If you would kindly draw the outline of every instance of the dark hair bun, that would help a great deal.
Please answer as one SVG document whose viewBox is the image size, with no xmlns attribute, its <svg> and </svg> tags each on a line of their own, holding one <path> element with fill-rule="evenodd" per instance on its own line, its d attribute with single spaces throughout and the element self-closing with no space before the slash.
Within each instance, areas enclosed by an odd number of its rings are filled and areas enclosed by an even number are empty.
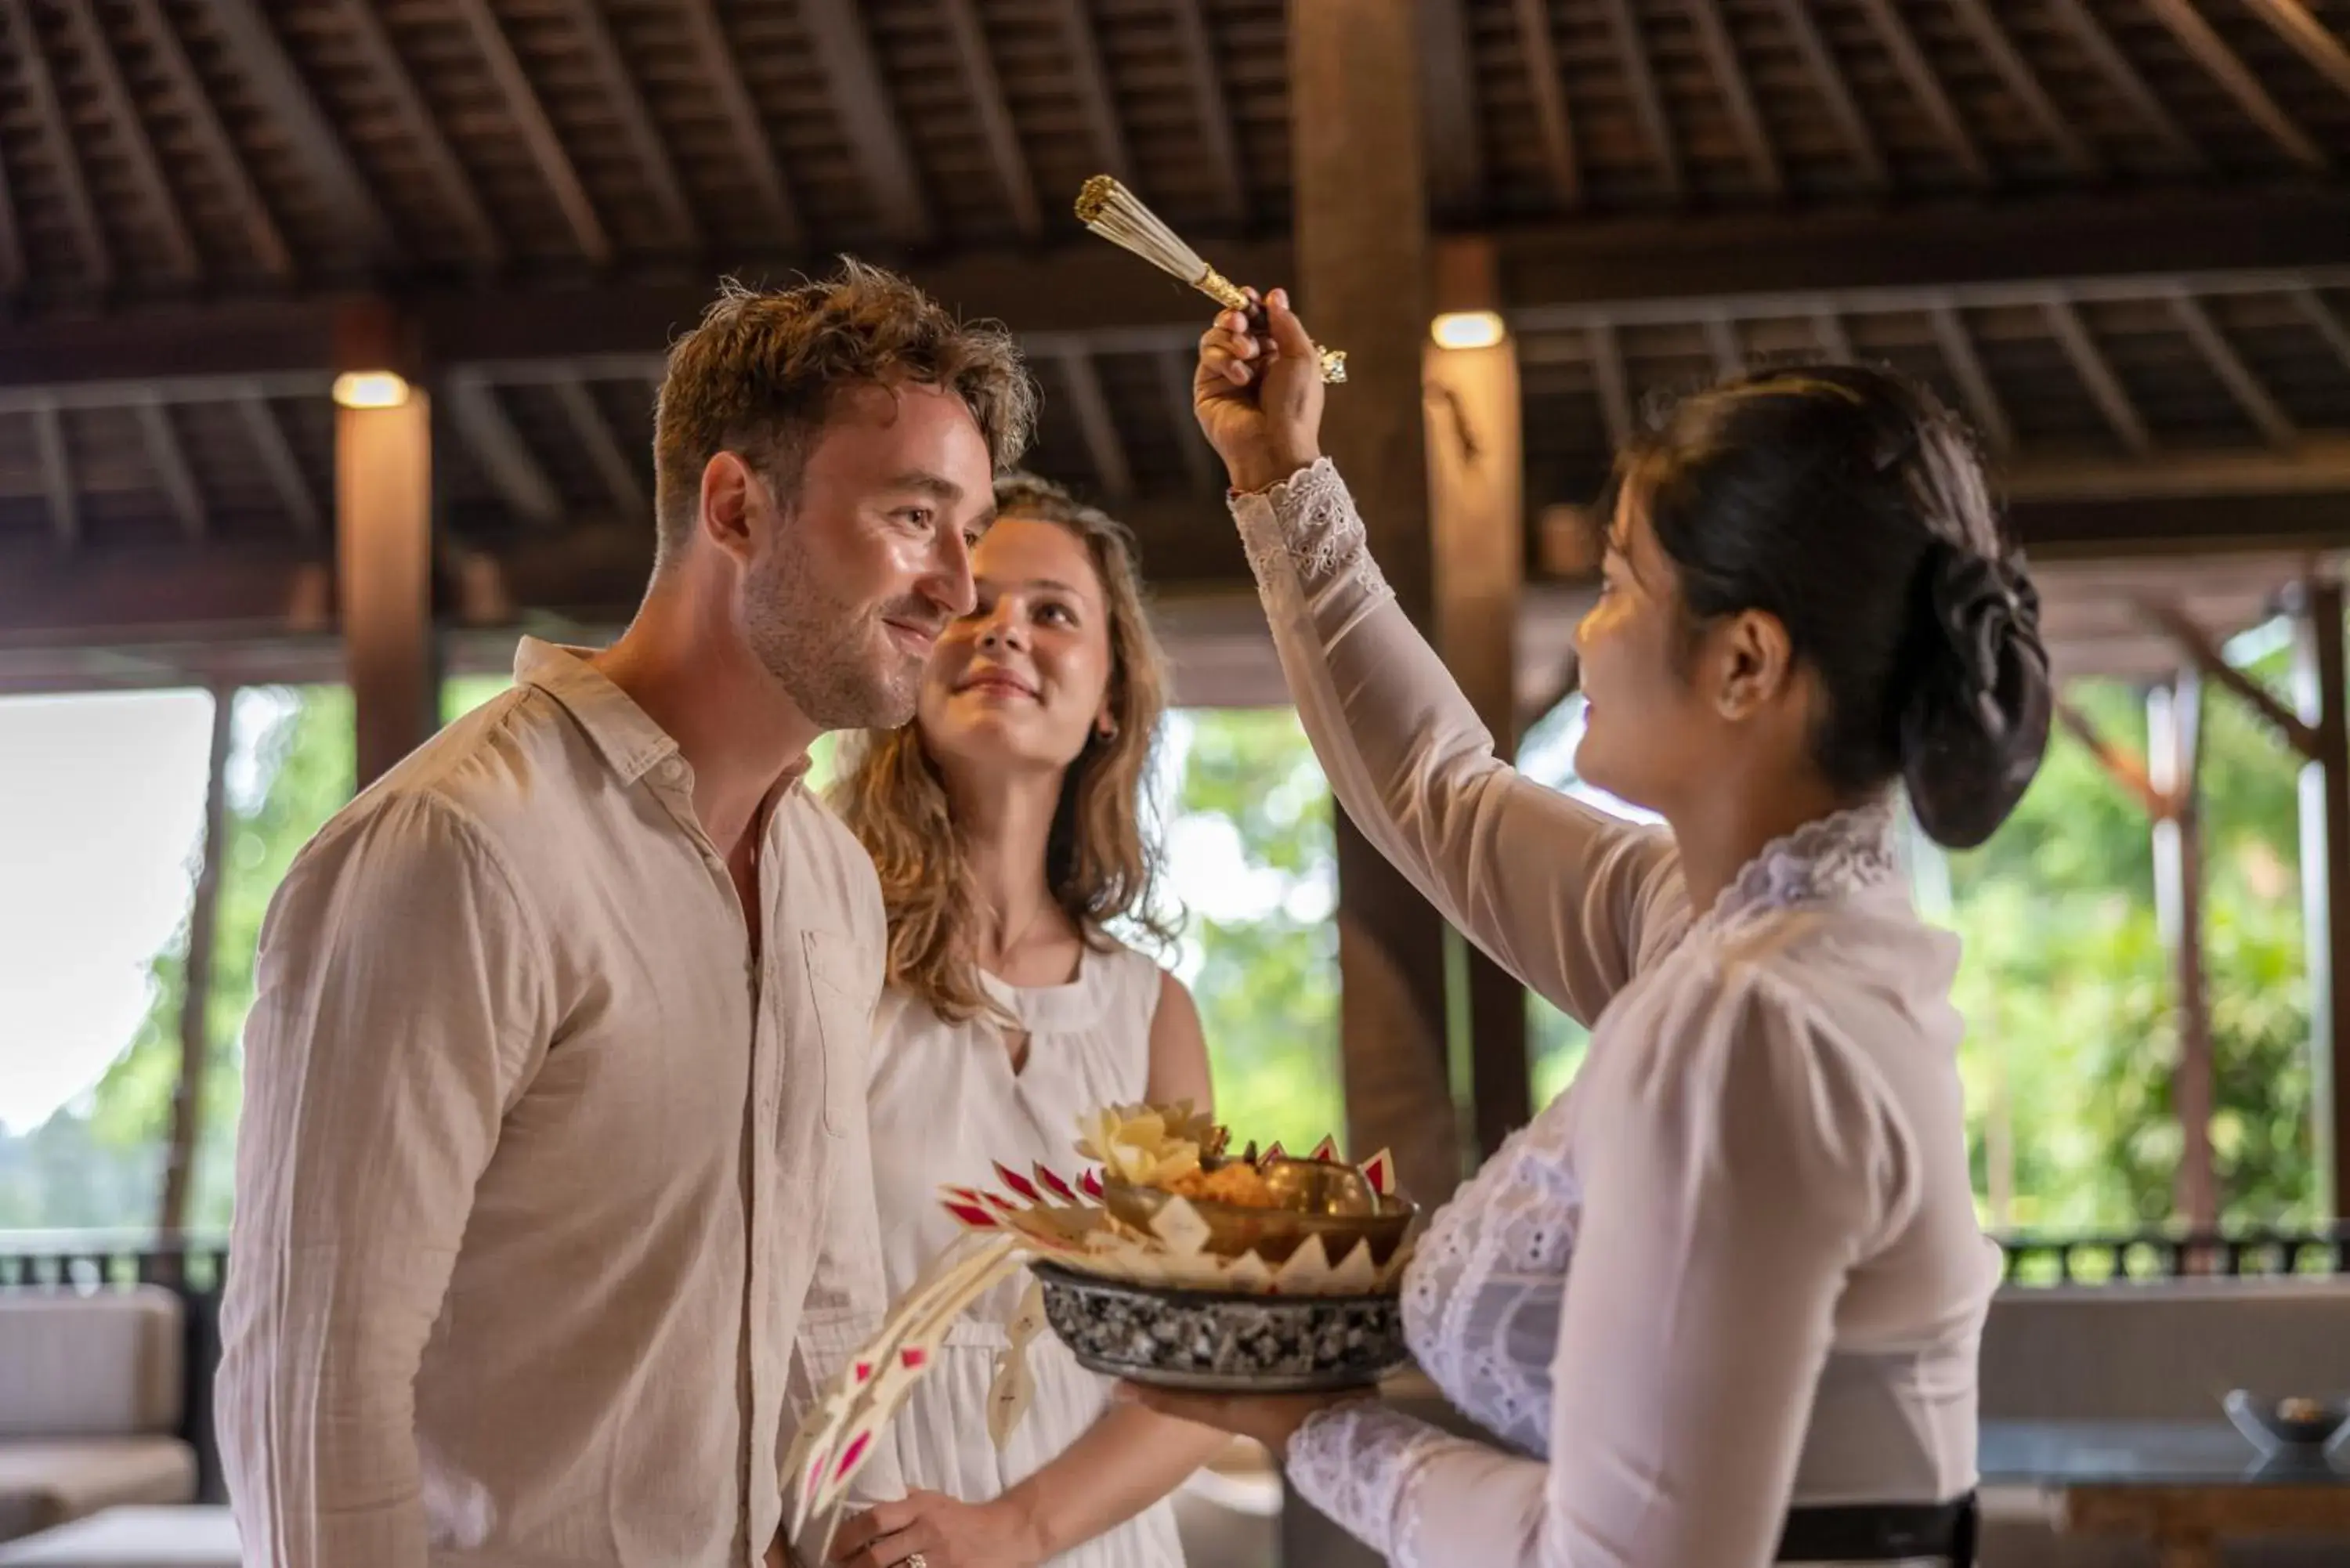
<svg viewBox="0 0 2350 1568">
<path fill-rule="evenodd" d="M 2047 746 L 2054 701 L 2048 657 L 2039 632 L 2039 598 L 2019 556 L 1994 557 L 1947 540 L 1938 540 L 1928 551 L 1920 578 L 1928 642 L 1918 667 L 1919 680 L 1901 712 L 1901 770 L 1918 822 L 1932 840 L 1949 848 L 1971 848 L 1985 841 L 2008 816 L 2034 777 Z"/>
</svg>

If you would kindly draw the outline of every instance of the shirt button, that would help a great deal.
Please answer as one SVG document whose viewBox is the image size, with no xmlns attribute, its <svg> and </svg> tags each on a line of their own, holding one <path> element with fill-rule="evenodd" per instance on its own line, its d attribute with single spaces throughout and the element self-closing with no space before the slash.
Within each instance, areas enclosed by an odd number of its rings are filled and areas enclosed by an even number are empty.
<svg viewBox="0 0 2350 1568">
<path fill-rule="evenodd" d="M 663 781 L 674 783 L 682 775 L 684 765 L 679 759 L 672 757 L 662 761 L 657 771 L 658 774 Z"/>
</svg>

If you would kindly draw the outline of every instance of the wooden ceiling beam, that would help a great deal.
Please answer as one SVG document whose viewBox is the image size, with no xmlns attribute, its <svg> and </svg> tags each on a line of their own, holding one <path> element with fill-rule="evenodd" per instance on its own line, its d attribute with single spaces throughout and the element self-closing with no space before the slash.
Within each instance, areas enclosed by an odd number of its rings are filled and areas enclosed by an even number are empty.
<svg viewBox="0 0 2350 1568">
<path fill-rule="evenodd" d="M 2045 319 L 2071 367 L 2125 448 L 2135 456 L 2151 452 L 2153 442 L 2147 426 L 2072 301 L 2061 297 L 2049 300 L 2043 306 Z"/>
<path fill-rule="evenodd" d="M 4 162 L 0 164 L 0 296 L 12 300 L 22 293 L 30 276 L 14 185 Z"/>
<path fill-rule="evenodd" d="M 2350 98 L 2350 48 L 2319 19 L 2306 0 L 2246 0 L 2247 5 L 2255 12 L 2343 95 Z"/>
<path fill-rule="evenodd" d="M 1753 167 L 1759 188 L 1773 198 L 1784 196 L 1786 186 L 1783 169 L 1757 103 L 1720 0 L 1690 0 L 1690 14 L 1740 140 Z"/>
<path fill-rule="evenodd" d="M 451 378 L 447 387 L 450 410 L 463 441 L 508 511 L 529 524 L 549 528 L 560 521 L 565 508 L 559 492 L 505 411 L 494 387 L 475 376 L 462 374 Z"/>
<path fill-rule="evenodd" d="M 2220 330 L 2200 301 L 2183 291 L 2171 296 L 2169 303 L 2174 315 L 2199 354 L 2272 447 L 2290 451 L 2301 438 L 2293 421 Z"/>
<path fill-rule="evenodd" d="M 1101 170 L 1128 185 L 1133 182 L 1133 164 L 1087 0 L 1051 0 L 1050 10 L 1063 38 L 1071 70 L 1069 81 L 1093 136 Z"/>
<path fill-rule="evenodd" d="M 608 267 L 615 257 L 614 246 L 572 160 L 511 42 L 486 0 L 453 0 L 504 103 L 509 117 L 563 214 L 581 254 L 596 267 Z"/>
<path fill-rule="evenodd" d="M 104 295 L 115 282 L 116 264 L 95 210 L 78 147 L 74 141 L 57 86 L 55 72 L 37 32 L 27 0 L 0 0 L 0 16 L 9 35 L 18 40 L 18 64 L 24 86 L 44 140 L 53 152 L 69 222 L 81 246 L 87 268 L 85 281 L 91 293 Z"/>
<path fill-rule="evenodd" d="M 1466 0 L 1417 0 L 1422 112 L 1431 199 L 1440 213 L 1466 214 L 1477 211 L 1485 201 L 1486 173 L 1482 141 L 1479 91 Z"/>
<path fill-rule="evenodd" d="M 1679 201 L 1687 194 L 1687 180 L 1679 148 L 1657 81 L 1638 17 L 1630 0 L 1605 0 L 1602 9 L 1607 16 L 1624 67 L 1624 80 L 1637 117 L 1656 163 L 1662 188 L 1669 198 Z"/>
<path fill-rule="evenodd" d="M 1523 226 L 1492 235 L 1503 297 L 1519 331 L 1576 331 L 1603 315 L 1617 323 L 1690 322 L 1718 310 L 1747 317 L 1927 309 L 1942 303 L 2037 305 L 2054 286 L 2078 299 L 2155 297 L 2175 284 L 2197 294 L 2350 286 L 2340 237 L 2350 231 L 2350 195 L 2303 192 L 2283 196 L 2230 193 L 1907 210 L 1899 213 L 1701 214 L 1669 223 L 1644 219 Z M 158 305 L 87 317 L 40 317 L 0 324 L 0 389 L 151 379 L 161 365 L 186 378 L 331 373 L 334 297 Z M 1076 335 L 1163 347 L 1196 336 L 1207 307 L 1194 296 L 1110 246 L 1078 242 L 1038 253 L 1006 251 L 904 262 L 907 274 L 964 316 L 1005 318 L 1029 337 Z M 577 286 L 422 288 L 405 296 L 431 367 L 629 354 L 651 359 L 712 301 L 711 286 L 612 282 Z M 1229 275 L 1263 284 L 1292 276 L 1289 247 L 1279 242 L 1241 240 L 1216 244 L 1213 255 Z M 823 260 L 799 255 L 773 264 L 825 271 Z"/>
<path fill-rule="evenodd" d="M 1939 352 L 1967 407 L 1969 415 L 1994 455 L 2012 449 L 2015 438 L 2012 422 L 1974 345 L 1960 307 L 1946 304 L 1933 306 L 1929 316 Z"/>
<path fill-rule="evenodd" d="M 303 537 L 317 538 L 328 532 L 325 512 L 266 395 L 255 390 L 239 399 L 237 405 L 244 426 L 285 512 Z"/>
<path fill-rule="evenodd" d="M 640 517 L 650 521 L 651 510 L 642 481 L 596 401 L 588 382 L 575 379 L 554 382 L 552 389 L 575 436 L 586 452 L 616 510 L 623 517 Z"/>
<path fill-rule="evenodd" d="M 1160 391 L 1191 489 L 1202 494 L 1214 493 L 1223 488 L 1225 474 L 1197 423 L 1193 390 L 1197 358 L 1186 349 L 1168 348 L 1151 356 Z"/>
<path fill-rule="evenodd" d="M 1515 0 L 1514 14 L 1534 102 L 1539 141 L 1555 195 L 1563 207 L 1573 213 L 1583 205 L 1583 183 L 1572 117 L 1565 98 L 1558 52 L 1547 0 Z"/>
<path fill-rule="evenodd" d="M 336 11 L 337 20 L 349 31 L 367 64 L 369 77 L 390 100 L 393 113 L 467 236 L 471 262 L 477 270 L 490 273 L 504 265 L 506 246 L 473 180 L 459 159 L 400 55 L 375 0 L 342 0 Z"/>
<path fill-rule="evenodd" d="M 932 238 L 935 225 L 914 159 L 855 0 L 800 0 L 801 19 L 811 38 L 837 113 L 864 173 L 882 230 L 899 243 L 919 246 Z"/>
<path fill-rule="evenodd" d="M 1779 0 L 1778 14 L 1804 62 L 1814 86 L 1859 163 L 1866 190 L 1883 191 L 1890 185 L 1889 170 L 1878 140 L 1859 107 L 1841 66 L 1827 44 L 1810 8 L 1813 0 Z"/>
<path fill-rule="evenodd" d="M 2190 0 L 2147 0 L 2152 11 L 2198 64 L 2234 99 L 2242 111 L 2295 161 L 2321 173 L 2331 168 L 2331 160 L 2301 126 L 2277 103 L 2260 78 L 2239 57 Z"/>
<path fill-rule="evenodd" d="M 1832 361 L 1851 364 L 1856 358 L 1854 345 L 1841 312 L 1834 305 L 1827 305 L 1813 312 L 1811 317 L 1814 336 L 1821 348 Z"/>
<path fill-rule="evenodd" d="M 795 248 L 805 242 L 805 227 L 769 130 L 734 59 L 734 49 L 712 0 L 672 0 L 686 26 L 703 78 L 712 91 L 732 134 L 735 151 L 763 203 L 776 243 Z"/>
<path fill-rule="evenodd" d="M 182 533 L 191 542 L 202 542 L 211 532 L 208 511 L 174 426 L 169 406 L 157 400 L 139 404 L 137 410 L 148 462 Z"/>
<path fill-rule="evenodd" d="M 690 200 L 673 156 L 660 131 L 640 87 L 629 70 L 598 0 L 569 0 L 567 16 L 646 178 L 667 226 L 677 242 L 671 249 L 698 254 L 703 248 L 702 227 Z"/>
<path fill-rule="evenodd" d="M 1250 206 L 1248 188 L 1223 77 L 1201 0 L 1170 0 L 1170 15 L 1192 91 L 1201 140 L 1202 161 L 1212 179 L 1221 217 L 1235 228 L 1247 223 Z"/>
<path fill-rule="evenodd" d="M 0 544 L 0 649 L 98 647 L 151 639 L 316 634 L 331 628 L 331 590 L 321 577 L 321 543 L 290 535 L 268 544 L 234 540 L 57 550 L 47 540 Z M 2248 557 L 2266 554 L 2298 558 L 2350 548 L 2350 483 L 2331 493 L 2299 495 L 2191 496 L 2133 500 L 2016 502 L 2008 514 L 2050 592 L 2103 594 L 2178 587 L 2181 574 L 2252 594 Z M 476 550 L 497 572 L 512 608 L 606 628 L 624 624 L 639 602 L 652 557 L 652 528 L 641 519 L 592 519 Z M 1221 505 L 1211 495 L 1129 497 L 1118 510 L 1141 543 L 1157 599 L 1180 606 L 1214 593 L 1253 596 L 1246 566 L 1228 527 L 1213 529 Z M 460 615 L 463 602 L 456 583 L 443 581 L 442 615 Z"/>
<path fill-rule="evenodd" d="M 52 403 L 32 410 L 37 453 L 53 535 L 61 548 L 72 549 L 78 544 L 82 532 L 78 493 L 63 428 L 62 410 Z"/>
<path fill-rule="evenodd" d="M 175 94 L 181 99 L 198 140 L 239 211 L 247 243 L 267 274 L 281 283 L 292 281 L 296 270 L 293 256 L 246 161 L 221 120 L 214 99 L 197 74 L 182 43 L 157 0 L 131 0 L 131 9 Z"/>
<path fill-rule="evenodd" d="M 1634 407 L 1625 364 L 1615 327 L 1610 323 L 1597 322 L 1586 329 L 1596 389 L 1611 448 L 1620 448 L 1633 434 L 1635 420 Z"/>
<path fill-rule="evenodd" d="M 2077 177 L 2090 179 L 2100 171 L 2101 160 L 2062 109 L 2057 107 L 2027 60 L 2022 56 L 1986 0 L 1953 0 L 1961 20 L 2015 98 L 2022 101 L 2069 171 Z"/>
<path fill-rule="evenodd" d="M 67 6 L 79 49 L 97 85 L 106 116 L 119 138 L 171 260 L 172 275 L 184 284 L 201 280 L 205 269 L 184 214 L 164 171 L 153 140 L 128 88 L 113 50 L 92 5 L 84 4 Z"/>
<path fill-rule="evenodd" d="M 973 0 L 938 0 L 944 12 L 947 25 L 988 152 L 1019 234 L 1033 240 L 1042 233 L 1043 218 L 1036 188 L 996 67 L 983 19 Z"/>
<path fill-rule="evenodd" d="M 1131 467 L 1092 358 L 1081 349 L 1071 349 L 1061 355 L 1059 362 L 1074 413 L 1092 468 L 1105 497 L 1119 502 L 1133 493 Z"/>
<path fill-rule="evenodd" d="M 2291 291 L 2296 306 L 2323 339 L 2332 348 L 2345 371 L 2350 371 L 2350 329 L 2314 286 L 2301 286 Z"/>
<path fill-rule="evenodd" d="M 373 262 L 389 263 L 398 257 L 399 245 L 388 218 L 340 134 L 294 64 L 280 36 L 261 11 L 259 0 L 205 0 L 205 8 L 226 47 L 225 52 L 246 78 L 287 145 L 294 149 L 345 230 L 360 237 L 365 252 Z"/>
<path fill-rule="evenodd" d="M 1731 300 L 1774 295 L 1808 296 L 1886 288 L 1943 288 L 1970 285 L 2166 277 L 2189 281 L 2210 273 L 2341 269 L 2345 260 L 2341 236 L 2350 231 L 2350 197 L 2311 191 L 2275 195 L 2244 192 L 2140 193 L 2123 198 L 2065 197 L 2058 201 L 1919 206 L 1893 213 L 1839 211 L 1627 219 L 1505 229 L 1495 235 L 1505 297 L 1517 311 L 1558 302 L 1564 310 L 1619 302 Z"/>
<path fill-rule="evenodd" d="M 1997 182 L 1988 161 L 1910 27 L 1892 0 L 1862 0 L 1862 7 L 1914 98 L 1942 135 L 1946 147 L 1971 183 L 1986 188 Z"/>
<path fill-rule="evenodd" d="M 2189 168 L 2199 171 L 2210 168 L 2210 156 L 2185 129 L 2118 46 L 2085 0 L 2051 0 L 2058 19 L 2073 35 L 2089 58 L 2143 121 L 2168 144 Z"/>
</svg>

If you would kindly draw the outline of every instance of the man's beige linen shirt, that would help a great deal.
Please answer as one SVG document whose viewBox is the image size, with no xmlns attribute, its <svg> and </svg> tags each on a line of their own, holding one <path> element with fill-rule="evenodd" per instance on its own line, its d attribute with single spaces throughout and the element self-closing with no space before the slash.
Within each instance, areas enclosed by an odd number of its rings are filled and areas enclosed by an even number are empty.
<svg viewBox="0 0 2350 1568">
<path fill-rule="evenodd" d="M 691 772 L 667 733 L 576 653 L 525 639 L 513 690 L 446 730 L 331 821 L 289 870 L 265 924 L 252 1013 L 217 1419 L 246 1562 L 278 1568 L 379 1568 L 740 1564 L 756 1563 L 779 1522 L 778 1453 L 796 1407 L 883 1303 L 864 1096 L 871 1012 L 881 983 L 886 930 L 877 880 L 861 846 L 796 781 L 777 794 L 760 850 L 764 950 L 754 964 L 733 883 L 692 809 Z"/>
</svg>

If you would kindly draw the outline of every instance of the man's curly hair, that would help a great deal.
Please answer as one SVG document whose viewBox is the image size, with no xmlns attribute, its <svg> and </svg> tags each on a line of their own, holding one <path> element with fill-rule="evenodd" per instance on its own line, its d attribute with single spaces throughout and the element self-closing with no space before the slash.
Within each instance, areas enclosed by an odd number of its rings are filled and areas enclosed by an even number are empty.
<svg viewBox="0 0 2350 1568">
<path fill-rule="evenodd" d="M 782 290 L 756 290 L 729 280 L 698 325 L 671 345 L 654 427 L 660 558 L 666 561 L 690 539 L 695 527 L 702 473 L 722 450 L 739 453 L 788 501 L 796 490 L 800 469 L 841 391 L 863 384 L 894 388 L 910 382 L 951 389 L 971 409 L 998 471 L 1012 466 L 1031 440 L 1037 391 L 1010 334 L 999 323 L 962 323 L 909 280 L 847 257 L 837 276 Z"/>
</svg>

